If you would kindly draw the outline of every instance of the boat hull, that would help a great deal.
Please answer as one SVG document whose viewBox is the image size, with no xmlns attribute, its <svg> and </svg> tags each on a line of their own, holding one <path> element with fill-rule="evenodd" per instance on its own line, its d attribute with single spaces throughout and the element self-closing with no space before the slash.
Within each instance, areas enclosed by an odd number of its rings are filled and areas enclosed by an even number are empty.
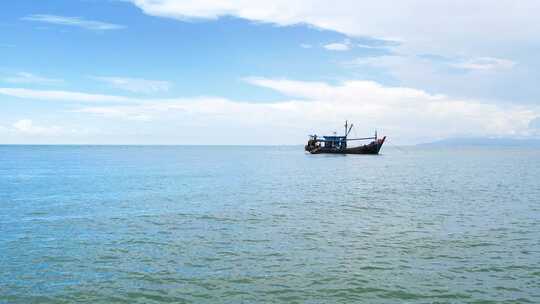
<svg viewBox="0 0 540 304">
<path fill-rule="evenodd" d="M 332 154 L 370 154 L 374 155 L 379 154 L 381 148 L 385 141 L 386 137 L 381 138 L 383 139 L 378 139 L 368 144 L 356 147 L 349 148 L 343 149 L 337 149 L 321 147 L 316 148 L 308 150 L 306 146 L 307 151 L 312 154 L 325 154 L 323 153 Z"/>
</svg>

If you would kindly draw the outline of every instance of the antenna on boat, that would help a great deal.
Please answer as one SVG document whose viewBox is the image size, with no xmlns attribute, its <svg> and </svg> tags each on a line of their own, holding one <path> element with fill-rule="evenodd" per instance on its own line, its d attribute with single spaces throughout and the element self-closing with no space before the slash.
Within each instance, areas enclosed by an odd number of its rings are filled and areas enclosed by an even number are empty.
<svg viewBox="0 0 540 304">
<path fill-rule="evenodd" d="M 376 141 L 377 139 L 377 131 L 375 128 L 375 136 L 374 137 Z"/>
</svg>

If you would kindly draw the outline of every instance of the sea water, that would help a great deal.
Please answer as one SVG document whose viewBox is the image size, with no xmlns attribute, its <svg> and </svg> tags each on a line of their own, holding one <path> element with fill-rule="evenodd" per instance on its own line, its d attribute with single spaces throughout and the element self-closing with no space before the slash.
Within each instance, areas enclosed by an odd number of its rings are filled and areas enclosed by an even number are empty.
<svg viewBox="0 0 540 304">
<path fill-rule="evenodd" d="M 308 155 L 299 147 L 130 146 L 0 146 L 0 303 L 429 303 L 540 303 L 540 149 L 463 147 L 457 148 L 382 147 L 382 155 Z"/>
</svg>

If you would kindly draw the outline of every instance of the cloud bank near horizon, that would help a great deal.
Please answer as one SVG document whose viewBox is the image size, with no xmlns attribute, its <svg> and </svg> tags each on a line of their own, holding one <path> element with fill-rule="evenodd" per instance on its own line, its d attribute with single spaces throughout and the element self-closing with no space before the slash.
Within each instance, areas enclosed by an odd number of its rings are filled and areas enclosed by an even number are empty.
<svg viewBox="0 0 540 304">
<path fill-rule="evenodd" d="M 64 102 L 71 105 L 67 112 L 93 116 L 123 122 L 127 130 L 132 123 L 147 128 L 156 125 L 182 127 L 167 135 L 172 137 L 191 134 L 194 129 L 202 130 L 208 140 L 215 133 L 215 140 L 219 140 L 220 134 L 241 130 L 244 137 L 251 143 L 291 144 L 303 142 L 305 135 L 312 132 L 322 133 L 338 130 L 343 120 L 347 119 L 355 123 L 357 132 L 370 134 L 375 127 L 382 133 L 388 135 L 398 143 L 417 143 L 449 137 L 474 136 L 507 136 L 522 137 L 533 136 L 537 133 L 530 126 L 540 115 L 540 110 L 533 107 L 488 104 L 475 100 L 461 100 L 442 95 L 433 95 L 421 90 L 403 87 L 387 87 L 371 81 L 348 81 L 335 85 L 326 83 L 252 77 L 244 80 L 250 84 L 274 90 L 289 97 L 283 100 L 269 103 L 237 101 L 219 97 L 174 98 L 162 99 L 142 98 L 63 91 L 27 90 L 0 88 L 0 95 L 54 102 Z M 238 140 L 237 144 L 246 143 Z M 94 103 L 103 103 L 98 106 Z"/>
</svg>

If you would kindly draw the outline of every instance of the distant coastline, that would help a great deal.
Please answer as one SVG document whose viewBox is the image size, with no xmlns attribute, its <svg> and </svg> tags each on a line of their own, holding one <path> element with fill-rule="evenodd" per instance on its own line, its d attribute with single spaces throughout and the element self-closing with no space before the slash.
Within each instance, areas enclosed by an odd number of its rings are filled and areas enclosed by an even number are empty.
<svg viewBox="0 0 540 304">
<path fill-rule="evenodd" d="M 471 146 L 494 147 L 529 147 L 540 148 L 540 139 L 526 139 L 504 138 L 450 138 L 437 141 L 426 143 L 417 144 L 416 146 L 423 147 L 448 147 Z"/>
</svg>

